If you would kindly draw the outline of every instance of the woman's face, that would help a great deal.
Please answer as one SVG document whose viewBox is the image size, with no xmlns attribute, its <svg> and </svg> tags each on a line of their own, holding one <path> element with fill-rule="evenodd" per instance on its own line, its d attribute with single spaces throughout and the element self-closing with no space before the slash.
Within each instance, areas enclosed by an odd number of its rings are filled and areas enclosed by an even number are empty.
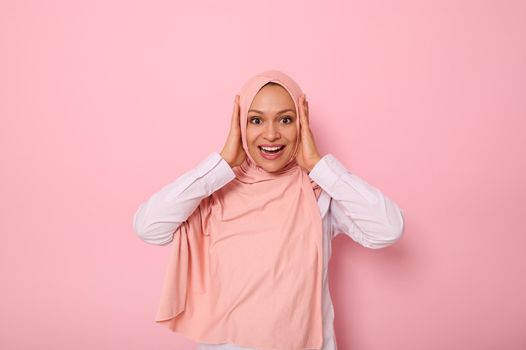
<svg viewBox="0 0 526 350">
<path fill-rule="evenodd" d="M 270 173 L 279 170 L 286 165 L 289 159 L 293 153 L 297 142 L 297 133 L 295 105 L 292 98 L 285 88 L 277 84 L 269 84 L 261 88 L 253 100 L 248 112 L 246 136 L 248 149 L 251 156 L 258 165 Z M 262 147 L 271 147 L 270 152 L 265 152 Z M 277 153 L 271 150 L 277 146 L 281 148 Z"/>
</svg>

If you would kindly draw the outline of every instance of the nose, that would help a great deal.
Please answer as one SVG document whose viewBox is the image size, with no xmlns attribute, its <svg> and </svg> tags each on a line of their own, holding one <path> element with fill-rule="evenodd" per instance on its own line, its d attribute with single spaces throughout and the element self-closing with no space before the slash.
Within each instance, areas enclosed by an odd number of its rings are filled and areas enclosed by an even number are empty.
<svg viewBox="0 0 526 350">
<path fill-rule="evenodd" d="M 278 128 L 272 123 L 268 123 L 268 127 L 266 129 L 264 134 L 264 138 L 270 141 L 272 141 L 280 138 L 280 136 Z"/>
</svg>

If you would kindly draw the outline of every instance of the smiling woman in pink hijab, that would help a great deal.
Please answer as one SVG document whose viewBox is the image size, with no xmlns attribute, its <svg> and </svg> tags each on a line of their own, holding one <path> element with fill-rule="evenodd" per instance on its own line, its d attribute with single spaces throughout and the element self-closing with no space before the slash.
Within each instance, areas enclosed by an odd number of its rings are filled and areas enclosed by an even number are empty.
<svg viewBox="0 0 526 350">
<path fill-rule="evenodd" d="M 309 124 L 308 103 L 298 84 L 287 75 L 277 70 L 268 70 L 254 76 L 245 83 L 236 97 L 228 138 L 221 153 L 214 152 L 192 172 L 188 172 L 162 189 L 140 206 L 134 217 L 134 229 L 143 240 L 155 244 L 174 243 L 163 285 L 156 322 L 200 343 L 200 349 L 259 349 L 264 350 L 337 349 L 333 329 L 333 309 L 328 289 L 327 270 L 331 241 L 337 231 L 345 232 L 365 247 L 378 248 L 390 245 L 401 237 L 403 230 L 403 217 L 401 209 L 378 190 L 348 171 L 330 154 L 320 157 Z"/>
</svg>

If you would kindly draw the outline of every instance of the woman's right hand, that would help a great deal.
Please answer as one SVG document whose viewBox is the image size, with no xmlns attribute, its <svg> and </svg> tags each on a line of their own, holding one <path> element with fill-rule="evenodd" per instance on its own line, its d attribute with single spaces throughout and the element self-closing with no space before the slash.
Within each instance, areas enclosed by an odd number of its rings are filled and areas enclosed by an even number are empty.
<svg viewBox="0 0 526 350">
<path fill-rule="evenodd" d="M 239 99 L 239 95 L 235 95 L 235 102 L 232 116 L 230 129 L 227 140 L 220 154 L 227 162 L 231 167 L 239 166 L 246 158 L 246 154 L 244 150 L 242 145 L 240 123 L 240 114 Z"/>
</svg>

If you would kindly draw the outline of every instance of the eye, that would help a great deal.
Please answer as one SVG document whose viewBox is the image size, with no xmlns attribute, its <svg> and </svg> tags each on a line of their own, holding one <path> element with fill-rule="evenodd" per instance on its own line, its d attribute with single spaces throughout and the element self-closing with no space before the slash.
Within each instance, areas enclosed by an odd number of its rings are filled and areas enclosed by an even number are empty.
<svg viewBox="0 0 526 350">
<path fill-rule="evenodd" d="M 292 117 L 288 116 L 283 117 L 281 120 L 289 120 L 289 122 L 284 123 L 286 124 L 291 124 L 293 120 Z"/>
<path fill-rule="evenodd" d="M 251 117 L 250 122 L 253 124 L 260 124 L 260 119 L 257 117 Z M 259 121 L 257 122 L 259 123 L 254 123 L 255 120 Z"/>
</svg>

